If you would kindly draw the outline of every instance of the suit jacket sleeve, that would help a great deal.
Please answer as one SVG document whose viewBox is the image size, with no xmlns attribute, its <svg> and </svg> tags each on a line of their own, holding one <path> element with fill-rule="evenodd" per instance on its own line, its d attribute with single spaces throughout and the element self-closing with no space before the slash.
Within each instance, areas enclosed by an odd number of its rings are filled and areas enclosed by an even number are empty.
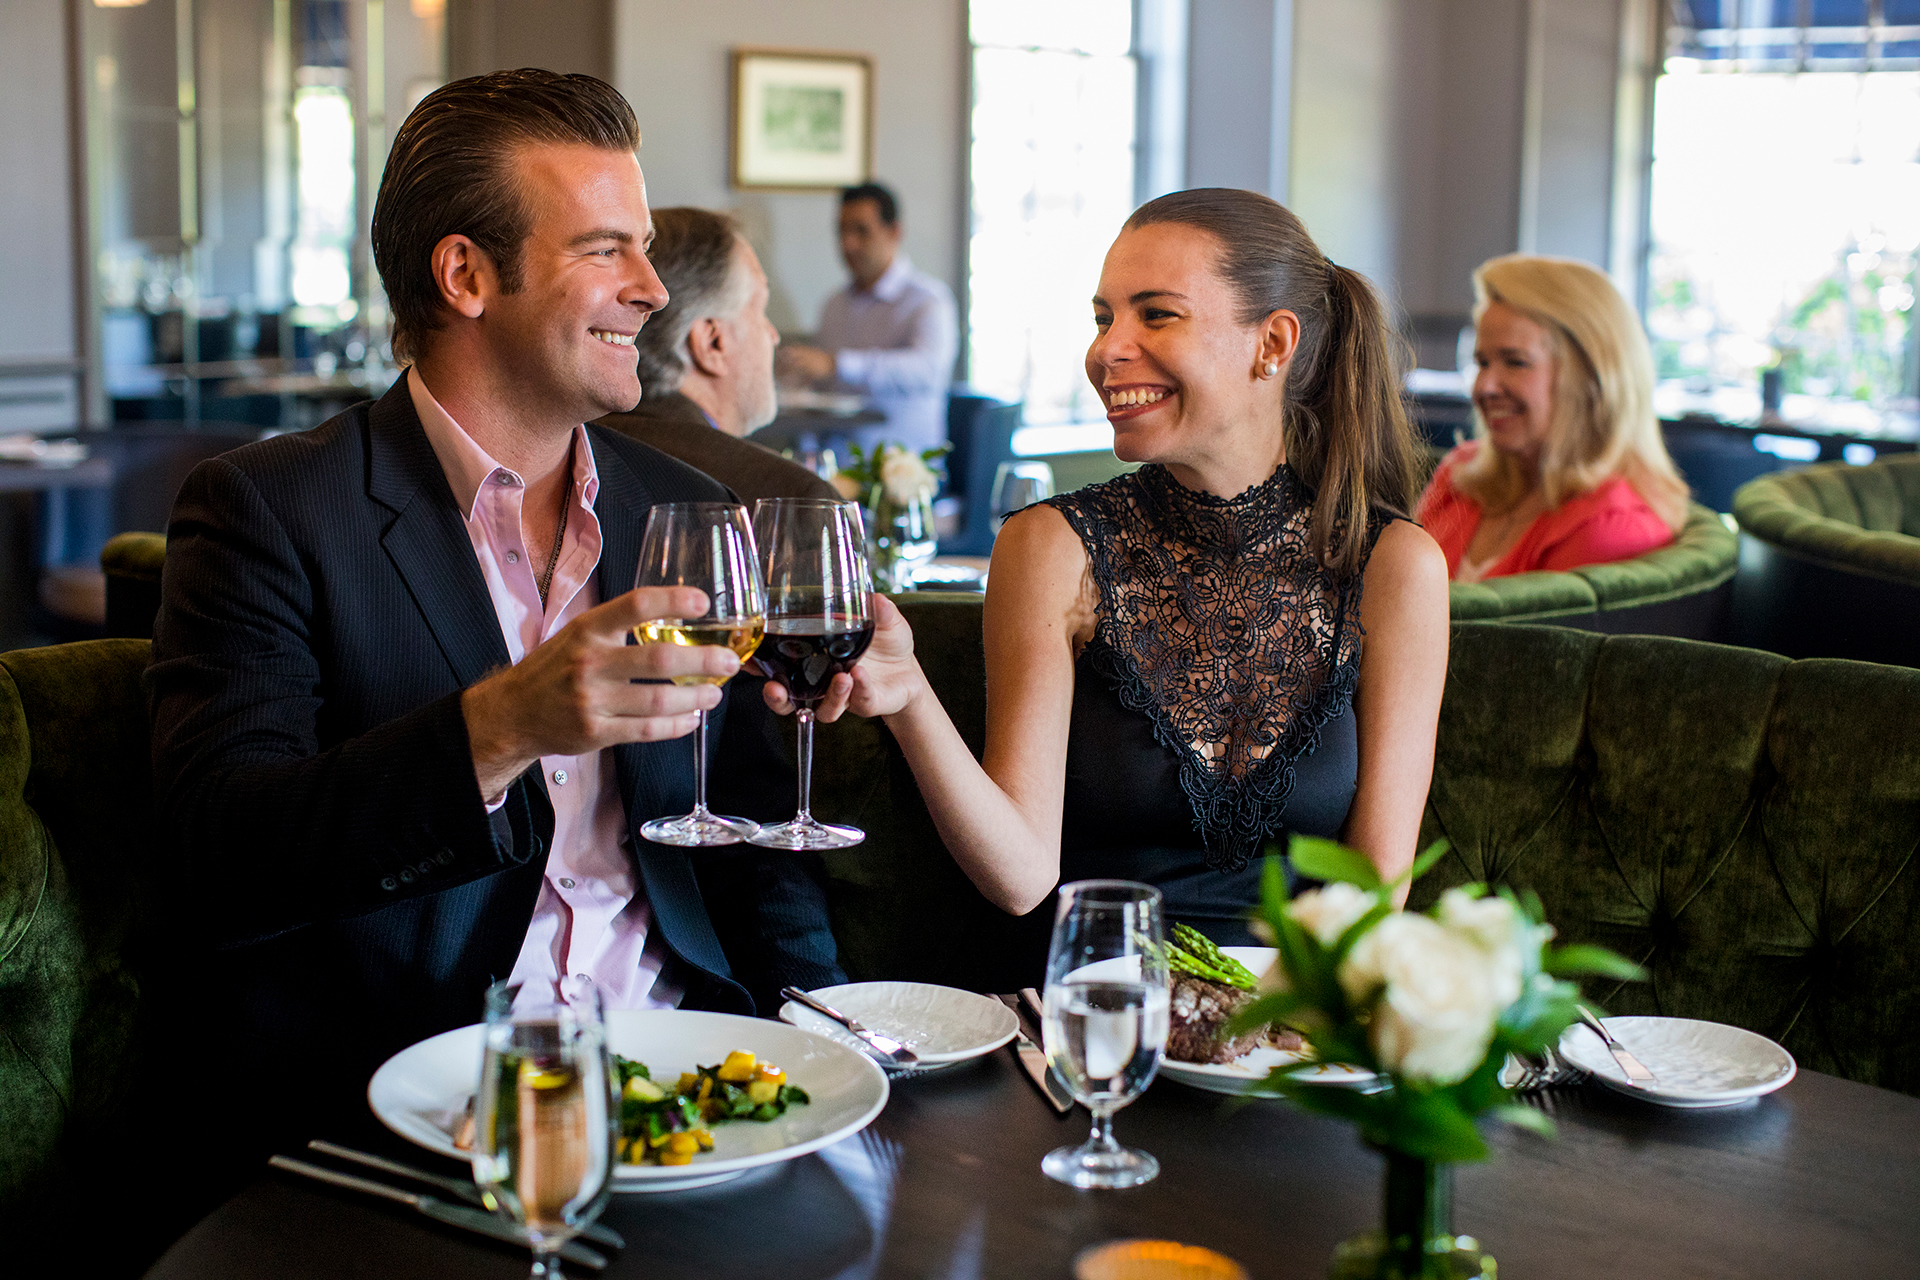
<svg viewBox="0 0 1920 1280">
<path fill-rule="evenodd" d="M 747 987 L 760 1013 L 771 1016 L 781 1005 L 780 988 L 787 983 L 809 989 L 846 982 L 829 922 L 825 868 L 818 854 L 765 849 L 744 845 L 702 852 L 695 865 L 710 917 L 737 980 Z M 794 760 L 786 745 L 793 732 L 792 723 L 768 712 L 761 692 L 763 681 L 742 674 L 731 682 L 728 713 L 720 737 L 712 781 L 716 807 L 766 823 L 781 822 L 793 815 L 796 799 Z"/>
<path fill-rule="evenodd" d="M 356 915 L 496 872 L 525 860 L 541 843 L 528 833 L 524 796 L 490 819 L 479 796 L 457 689 L 353 737 L 322 747 L 323 664 L 315 649 L 324 640 L 305 563 L 294 540 L 245 472 L 228 460 L 216 459 L 199 466 L 184 485 L 172 519 L 153 663 L 145 679 L 153 723 L 155 796 L 184 872 L 183 889 L 225 946 L 255 940 L 315 921 Z"/>
</svg>

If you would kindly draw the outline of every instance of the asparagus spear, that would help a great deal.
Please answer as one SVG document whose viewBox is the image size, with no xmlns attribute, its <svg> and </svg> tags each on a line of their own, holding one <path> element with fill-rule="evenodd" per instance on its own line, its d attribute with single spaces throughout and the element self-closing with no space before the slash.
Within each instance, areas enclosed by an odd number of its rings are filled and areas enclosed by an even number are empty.
<svg viewBox="0 0 1920 1280">
<path fill-rule="evenodd" d="M 1256 977 L 1236 960 L 1222 952 L 1212 941 L 1187 925 L 1175 924 L 1173 941 L 1169 948 L 1169 967 L 1173 970 L 1247 991 L 1253 991 L 1258 983 Z"/>
</svg>

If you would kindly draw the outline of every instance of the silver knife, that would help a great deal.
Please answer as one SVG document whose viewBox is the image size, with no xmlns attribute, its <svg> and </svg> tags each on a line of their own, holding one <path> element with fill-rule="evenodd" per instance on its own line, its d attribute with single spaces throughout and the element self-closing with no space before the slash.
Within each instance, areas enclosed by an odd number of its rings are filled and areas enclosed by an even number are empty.
<svg viewBox="0 0 1920 1280">
<path fill-rule="evenodd" d="M 912 1049 L 897 1039 L 869 1029 L 850 1017 L 796 986 L 788 985 L 781 990 L 782 996 L 813 1010 L 839 1024 L 863 1043 L 886 1064 L 898 1066 L 910 1066 L 918 1063 L 919 1059 Z"/>
<path fill-rule="evenodd" d="M 1655 1082 L 1656 1076 L 1641 1063 L 1610 1033 L 1596 1016 L 1583 1005 L 1575 1005 L 1581 1021 L 1600 1038 L 1625 1073 L 1630 1083 L 1643 1084 Z"/>
<path fill-rule="evenodd" d="M 1044 1099 L 1059 1113 L 1064 1115 L 1073 1109 L 1074 1101 L 1069 1090 L 1052 1070 L 1043 1050 L 1030 1033 L 1022 1006 L 1015 997 L 1002 995 L 998 998 L 1014 1012 L 1021 1025 L 1012 1046 L 1022 1069 L 1040 1091 Z"/>
<path fill-rule="evenodd" d="M 407 1192 L 367 1179 L 327 1169 L 275 1154 L 268 1162 L 273 1167 L 347 1189 L 364 1192 L 401 1203 L 434 1220 L 523 1248 L 531 1247 L 525 1231 L 484 1210 L 449 1204 L 431 1197 Z M 609 1261 L 606 1256 L 575 1241 L 570 1241 L 557 1251 L 563 1259 L 596 1271 L 604 1269 Z"/>
<path fill-rule="evenodd" d="M 485 1202 L 481 1192 L 472 1182 L 442 1175 L 316 1138 L 307 1144 L 311 1150 L 435 1187 L 483 1209 Z M 578 1233 L 581 1238 L 592 1240 L 618 1250 L 627 1247 L 624 1238 L 609 1226 L 596 1222 L 583 1226 Z"/>
</svg>

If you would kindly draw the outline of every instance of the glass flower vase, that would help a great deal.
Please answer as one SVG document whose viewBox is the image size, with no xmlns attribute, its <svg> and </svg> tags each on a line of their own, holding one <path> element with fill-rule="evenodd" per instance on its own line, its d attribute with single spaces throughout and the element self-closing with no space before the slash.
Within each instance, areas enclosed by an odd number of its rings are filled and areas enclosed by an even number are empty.
<svg viewBox="0 0 1920 1280">
<path fill-rule="evenodd" d="M 1497 1275 L 1495 1259 L 1481 1251 L 1474 1237 L 1454 1234 L 1452 1224 L 1453 1164 L 1424 1159 L 1385 1149 L 1382 1229 L 1351 1238 L 1335 1248 L 1329 1275 L 1333 1280 L 1493 1280 Z"/>
<path fill-rule="evenodd" d="M 889 593 L 913 590 L 915 570 L 933 558 L 936 550 L 935 521 L 931 496 L 901 502 L 882 495 L 870 512 L 870 562 L 876 590 Z"/>
</svg>

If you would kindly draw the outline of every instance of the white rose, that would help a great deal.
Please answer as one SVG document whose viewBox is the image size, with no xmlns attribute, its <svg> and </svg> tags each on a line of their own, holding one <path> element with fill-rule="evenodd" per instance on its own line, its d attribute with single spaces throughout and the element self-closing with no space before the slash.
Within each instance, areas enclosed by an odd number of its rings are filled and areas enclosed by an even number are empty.
<svg viewBox="0 0 1920 1280">
<path fill-rule="evenodd" d="M 1465 1078 L 1485 1059 L 1499 1010 L 1490 959 L 1484 950 L 1423 915 L 1394 913 L 1361 937 L 1340 967 L 1339 980 L 1350 998 L 1357 1001 L 1384 986 L 1370 1026 L 1370 1041 L 1380 1065 L 1414 1082 L 1448 1086 Z"/>
<path fill-rule="evenodd" d="M 931 499 L 937 487 L 937 479 L 932 471 L 916 453 L 898 446 L 887 446 L 879 470 L 880 479 L 887 497 L 896 504 L 906 505 Z"/>
<path fill-rule="evenodd" d="M 855 477 L 844 471 L 837 471 L 830 481 L 842 498 L 850 501 L 860 499 L 862 496 L 859 482 Z"/>
<path fill-rule="evenodd" d="M 1301 894 L 1287 904 L 1286 914 L 1311 933 L 1323 947 L 1332 948 L 1347 929 L 1373 908 L 1378 899 L 1375 895 L 1351 883 L 1335 881 Z"/>
<path fill-rule="evenodd" d="M 1537 944 L 1533 929 L 1507 899 L 1489 894 L 1476 899 L 1457 888 L 1444 892 L 1434 913 L 1444 928 L 1481 949 L 1490 959 L 1494 993 L 1501 1011 L 1520 998 L 1524 969 L 1523 948 Z"/>
</svg>

